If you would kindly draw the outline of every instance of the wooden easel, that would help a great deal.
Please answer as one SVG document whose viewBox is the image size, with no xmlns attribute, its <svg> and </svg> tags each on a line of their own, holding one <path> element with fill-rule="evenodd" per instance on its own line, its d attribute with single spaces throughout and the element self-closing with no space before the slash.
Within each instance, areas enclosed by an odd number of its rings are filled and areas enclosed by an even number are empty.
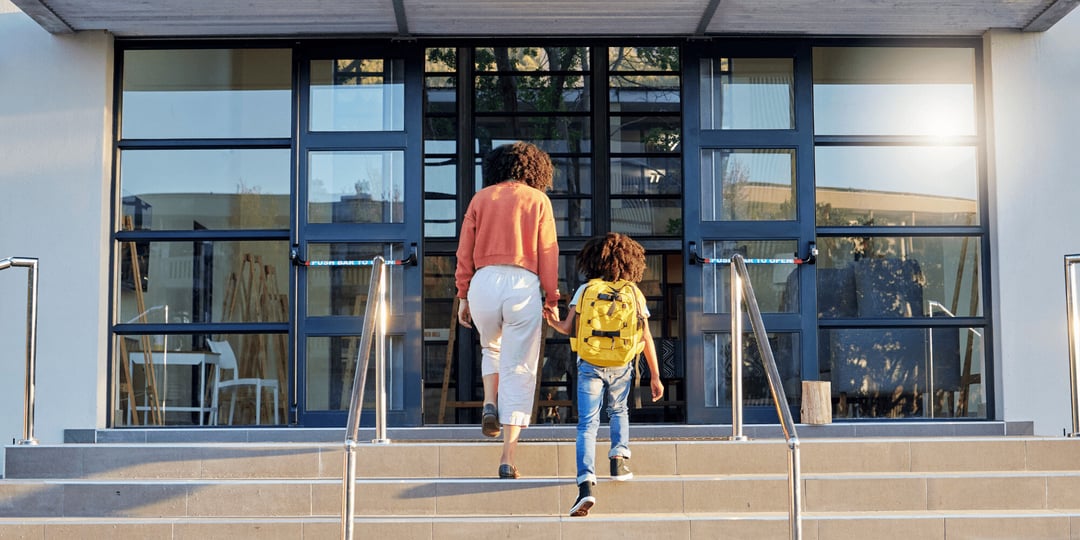
<svg viewBox="0 0 1080 540">
<path fill-rule="evenodd" d="M 164 424 L 159 405 L 156 378 L 156 374 L 153 368 L 152 350 L 150 336 L 145 334 L 140 337 L 144 359 L 144 375 L 146 379 L 147 404 L 150 415 L 149 422 L 159 425 Z M 125 340 L 122 336 L 118 339 L 121 359 L 121 368 L 126 379 L 126 384 L 122 384 L 122 390 L 126 390 L 134 425 L 140 425 L 139 412 L 134 392 L 134 387 L 128 351 Z M 129 254 L 136 301 L 136 308 L 139 312 L 138 323 L 146 323 L 146 312 L 145 301 L 142 289 L 142 279 L 135 242 L 125 242 Z M 122 221 L 122 229 L 129 231 L 134 230 L 133 220 L 132 216 L 123 216 Z"/>
</svg>

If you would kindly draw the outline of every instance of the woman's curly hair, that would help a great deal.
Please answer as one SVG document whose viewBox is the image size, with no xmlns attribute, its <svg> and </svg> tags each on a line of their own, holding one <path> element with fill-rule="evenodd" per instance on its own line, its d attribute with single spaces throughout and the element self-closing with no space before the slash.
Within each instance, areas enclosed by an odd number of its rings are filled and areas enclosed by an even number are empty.
<svg viewBox="0 0 1080 540">
<path fill-rule="evenodd" d="M 609 232 L 604 236 L 597 236 L 589 239 L 578 254 L 576 260 L 577 270 L 588 279 L 601 278 L 608 281 L 627 280 L 637 283 L 641 281 L 646 265 L 644 248 L 637 242 L 628 236 L 620 233 Z"/>
<path fill-rule="evenodd" d="M 545 192 L 551 189 L 553 182 L 553 165 L 549 155 L 538 147 L 532 144 L 519 141 L 498 146 L 489 152 L 485 157 L 483 164 L 484 185 L 488 186 L 509 180 L 521 181 L 534 188 Z"/>
</svg>

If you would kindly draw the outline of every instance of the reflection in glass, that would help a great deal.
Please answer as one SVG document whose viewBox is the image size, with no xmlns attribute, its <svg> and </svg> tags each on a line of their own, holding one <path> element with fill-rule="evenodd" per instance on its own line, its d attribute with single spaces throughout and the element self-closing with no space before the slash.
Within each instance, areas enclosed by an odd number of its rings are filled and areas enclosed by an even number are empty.
<svg viewBox="0 0 1080 540">
<path fill-rule="evenodd" d="M 816 239 L 819 252 L 816 268 L 819 318 L 900 318 L 942 316 L 941 309 L 931 315 L 931 305 L 944 306 L 957 317 L 982 317 L 982 297 L 980 267 L 980 243 L 977 237 L 820 237 Z"/>
<path fill-rule="evenodd" d="M 584 71 L 589 71 L 588 61 L 589 53 L 588 47 L 500 47 L 496 48 L 476 48 L 475 53 L 475 69 L 479 72 L 498 71 L 503 72 Z"/>
<path fill-rule="evenodd" d="M 404 221 L 404 153 L 400 151 L 339 151 L 335 152 L 309 152 L 308 191 L 308 223 L 400 223 Z"/>
<path fill-rule="evenodd" d="M 704 367 L 705 407 L 731 407 L 732 390 L 731 386 L 732 374 L 731 333 L 705 333 L 704 338 Z M 768 333 L 768 338 L 789 405 L 797 408 L 801 403 L 801 368 L 796 360 L 800 357 L 798 333 Z M 742 392 L 744 406 L 773 406 L 774 402 L 755 336 L 751 331 L 743 337 Z"/>
<path fill-rule="evenodd" d="M 246 334 L 240 335 L 176 334 L 153 334 L 117 335 L 115 339 L 113 381 L 113 426 L 180 425 L 267 425 L 287 423 L 285 384 L 288 355 L 286 334 Z M 161 312 L 147 313 L 145 322 L 161 324 L 165 321 Z M 236 378 L 246 379 L 244 384 L 231 383 Z M 210 346 L 210 340 L 215 340 L 216 353 Z"/>
<path fill-rule="evenodd" d="M 591 167 L 592 163 L 591 158 L 584 156 L 556 156 L 551 157 L 554 169 L 553 178 L 553 187 L 549 194 L 561 194 L 580 195 L 592 193 Z"/>
<path fill-rule="evenodd" d="M 439 423 L 442 388 L 447 361 L 447 348 L 449 343 L 451 323 L 458 316 L 453 304 L 456 293 L 456 286 L 454 276 L 456 261 L 454 256 L 429 255 L 423 257 L 423 299 L 424 348 L 423 375 L 425 382 L 424 415 L 425 423 L 432 424 Z M 458 370 L 451 368 L 447 391 L 447 396 L 457 396 Z M 455 409 L 442 409 L 443 423 L 455 423 Z M 467 386 L 469 381 L 463 381 Z"/>
<path fill-rule="evenodd" d="M 612 157 L 611 162 L 611 195 L 678 195 L 682 193 L 682 166 L 680 157 Z"/>
<path fill-rule="evenodd" d="M 747 264 L 747 271 L 762 313 L 794 313 L 799 311 L 799 292 L 798 267 L 793 263 L 778 263 L 774 264 Z M 743 241 L 727 240 L 703 241 L 701 256 L 705 258 L 727 259 L 737 253 L 748 259 L 792 259 L 798 246 L 796 240 Z M 730 313 L 730 264 L 707 264 L 702 267 L 703 287 L 703 313 Z"/>
<path fill-rule="evenodd" d="M 794 64 L 792 58 L 715 58 L 701 60 L 701 127 L 706 130 L 727 129 L 794 129 L 794 92 L 793 88 Z"/>
<path fill-rule="evenodd" d="M 501 144 L 517 141 L 525 141 L 536 145 L 547 153 L 576 153 L 589 152 L 591 148 L 591 119 L 586 116 L 550 116 L 537 117 L 503 116 L 493 117 L 485 116 L 475 118 L 478 148 L 489 150 Z"/>
<path fill-rule="evenodd" d="M 116 252 L 119 258 L 120 277 L 117 288 L 118 322 L 143 323 L 164 322 L 139 315 L 151 310 L 163 312 L 166 305 L 171 315 L 182 317 L 193 323 L 224 322 L 283 322 L 288 320 L 288 241 L 205 241 L 148 242 L 120 242 Z"/>
<path fill-rule="evenodd" d="M 307 317 L 330 316 L 364 317 L 374 266 L 362 266 L 312 266 L 307 269 Z M 338 243 L 334 244 L 308 244 L 307 261 L 369 261 L 379 254 L 387 260 L 396 260 L 404 257 L 402 244 L 391 244 Z M 402 283 L 403 267 L 395 265 L 387 268 L 387 297 L 392 305 L 403 305 L 403 293 L 397 284 Z"/>
<path fill-rule="evenodd" d="M 648 199 L 629 198 L 625 199 L 610 199 L 611 220 L 610 227 L 612 231 L 627 234 L 631 236 L 680 236 L 682 232 L 682 205 L 679 199 Z"/>
<path fill-rule="evenodd" d="M 977 188 L 978 184 L 976 148 L 964 146 L 820 146 L 815 149 L 815 175 L 818 226 L 861 226 L 866 225 L 901 226 L 975 225 L 978 220 Z"/>
<path fill-rule="evenodd" d="M 305 410 L 310 411 L 348 411 L 357 366 L 361 336 L 331 336 L 327 337 L 307 337 L 305 361 Z M 385 356 L 387 371 L 386 391 L 389 410 L 403 410 L 404 393 L 404 349 L 402 336 L 387 335 Z M 369 353 L 362 406 L 363 410 L 373 410 L 375 406 L 376 371 L 376 352 L 374 348 Z"/>
<path fill-rule="evenodd" d="M 677 116 L 611 116 L 610 121 L 610 137 L 611 151 L 621 153 L 669 153 L 678 151 L 681 141 L 681 119 Z"/>
<path fill-rule="evenodd" d="M 310 114 L 310 131 L 400 131 L 404 129 L 404 62 L 400 59 L 336 59 L 311 61 Z"/>
<path fill-rule="evenodd" d="M 427 156 L 425 160 L 424 177 L 425 193 L 424 212 L 425 236 L 453 237 L 456 233 L 457 215 L 456 193 L 457 191 L 456 162 L 453 157 L 440 158 Z"/>
<path fill-rule="evenodd" d="M 588 111 L 590 107 L 590 78 L 583 75 L 488 75 L 476 76 L 476 98 L 475 107 L 477 112 L 497 112 L 518 113 L 581 112 Z"/>
<path fill-rule="evenodd" d="M 681 110 L 681 97 L 680 76 L 676 73 L 671 75 L 635 75 L 621 74 L 609 76 L 609 107 L 612 112 L 630 113 L 649 112 L 669 112 L 676 113 Z"/>
<path fill-rule="evenodd" d="M 894 47 L 818 47 L 813 49 L 814 111 L 815 135 L 902 135 L 955 136 L 975 134 L 975 65 L 974 48 Z"/>
<path fill-rule="evenodd" d="M 983 328 L 883 328 L 879 329 L 822 329 L 819 336 L 819 356 L 822 360 L 820 379 L 831 381 L 835 415 L 839 417 L 881 417 L 894 418 L 917 417 L 955 417 L 986 418 L 985 389 L 981 382 L 984 371 Z"/>
<path fill-rule="evenodd" d="M 289 137 L 291 127 L 292 61 L 289 49 L 187 49 L 183 50 L 124 50 L 122 93 L 121 132 L 124 139 L 193 138 L 250 138 Z"/>
<path fill-rule="evenodd" d="M 792 220 L 796 218 L 795 197 L 795 160 L 794 149 L 720 149 L 702 151 L 702 221 L 715 221 Z"/>
<path fill-rule="evenodd" d="M 609 71 L 615 72 L 628 71 L 663 71 L 676 72 L 680 71 L 679 57 L 680 53 L 679 47 L 669 46 L 659 47 L 608 47 L 608 53 Z"/>
<path fill-rule="evenodd" d="M 233 149 L 229 150 L 123 150 L 120 161 L 120 184 L 123 218 L 129 218 L 133 230 L 266 229 L 285 229 L 289 228 L 290 158 L 289 149 Z"/>
<path fill-rule="evenodd" d="M 552 205 L 555 217 L 557 235 L 561 238 L 565 236 L 588 236 L 592 234 L 592 204 L 590 199 L 552 199 Z"/>
</svg>

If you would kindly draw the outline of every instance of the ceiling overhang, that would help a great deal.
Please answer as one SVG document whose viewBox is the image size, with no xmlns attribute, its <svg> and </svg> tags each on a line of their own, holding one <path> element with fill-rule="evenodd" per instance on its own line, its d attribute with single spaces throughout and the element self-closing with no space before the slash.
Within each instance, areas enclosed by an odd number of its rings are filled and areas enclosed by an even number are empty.
<svg viewBox="0 0 1080 540">
<path fill-rule="evenodd" d="M 255 4 L 247 0 L 142 0 L 138 2 L 118 2 L 114 0 L 10 0 L 45 29 L 56 34 L 90 30 L 105 30 L 119 37 L 194 37 L 396 36 L 413 38 L 463 36 L 666 36 L 702 37 L 724 35 L 917 36 L 974 36 L 996 28 L 1035 31 L 1047 30 L 1073 10 L 1080 0 L 943 0 L 936 2 L 858 0 L 658 0 L 650 3 L 619 0 L 467 0 L 263 0 Z"/>
</svg>

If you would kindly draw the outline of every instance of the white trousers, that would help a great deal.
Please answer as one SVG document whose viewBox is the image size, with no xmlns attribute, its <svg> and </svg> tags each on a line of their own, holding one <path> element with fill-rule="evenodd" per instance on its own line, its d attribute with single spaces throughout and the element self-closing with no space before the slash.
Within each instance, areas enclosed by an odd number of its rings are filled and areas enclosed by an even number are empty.
<svg viewBox="0 0 1080 540">
<path fill-rule="evenodd" d="M 468 300 L 474 326 L 479 332 L 482 351 L 482 375 L 499 374 L 497 402 L 500 423 L 525 427 L 529 425 L 534 402 L 535 385 L 543 319 L 543 306 L 538 275 L 517 266 L 496 265 L 483 267 L 474 274 L 469 287 Z"/>
</svg>

